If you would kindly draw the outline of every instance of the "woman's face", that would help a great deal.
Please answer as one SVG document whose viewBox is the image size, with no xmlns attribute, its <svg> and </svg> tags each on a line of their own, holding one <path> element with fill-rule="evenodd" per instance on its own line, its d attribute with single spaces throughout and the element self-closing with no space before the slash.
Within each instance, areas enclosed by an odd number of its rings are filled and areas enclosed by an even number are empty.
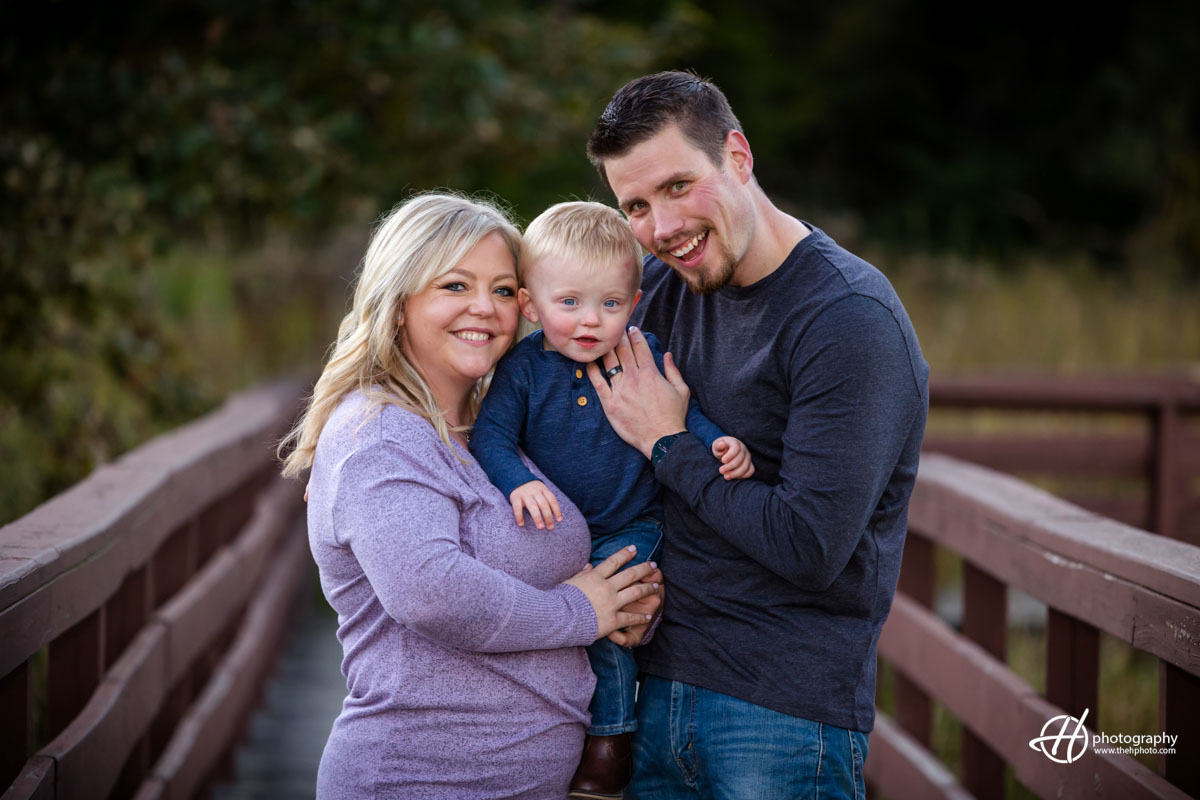
<svg viewBox="0 0 1200 800">
<path fill-rule="evenodd" d="M 423 291 L 408 297 L 401 316 L 403 353 L 425 378 L 444 411 L 454 413 L 465 399 L 475 381 L 487 374 L 509 347 L 516 329 L 518 313 L 517 294 L 518 284 L 514 260 L 501 234 L 493 232 L 480 241 L 459 264 L 437 278 Z"/>
</svg>

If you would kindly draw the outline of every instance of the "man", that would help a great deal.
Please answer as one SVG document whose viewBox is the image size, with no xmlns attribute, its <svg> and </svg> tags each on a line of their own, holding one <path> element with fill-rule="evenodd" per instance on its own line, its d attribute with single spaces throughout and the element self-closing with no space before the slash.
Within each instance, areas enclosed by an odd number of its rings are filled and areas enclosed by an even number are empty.
<svg viewBox="0 0 1200 800">
<path fill-rule="evenodd" d="M 590 137 L 587 153 L 615 194 L 647 256 L 642 299 L 634 320 L 659 337 L 674 356 L 660 375 L 638 330 L 603 363 L 609 382 L 594 363 L 588 371 L 614 429 L 653 462 L 664 491 L 667 528 L 661 564 L 670 589 L 660 626 L 638 657 L 646 679 L 640 689 L 633 777 L 625 798 L 724 798 L 863 797 L 862 766 L 874 717 L 876 643 L 894 594 L 928 403 L 927 368 L 907 314 L 884 275 L 813 227 L 779 210 L 756 183 L 749 144 L 720 89 L 690 73 L 667 72 L 636 79 L 615 94 Z M 758 471 L 753 479 L 726 481 L 715 471 L 713 457 L 683 425 L 689 384 L 709 418 L 748 445 Z M 579 787 L 595 796 L 621 788 Z"/>
</svg>

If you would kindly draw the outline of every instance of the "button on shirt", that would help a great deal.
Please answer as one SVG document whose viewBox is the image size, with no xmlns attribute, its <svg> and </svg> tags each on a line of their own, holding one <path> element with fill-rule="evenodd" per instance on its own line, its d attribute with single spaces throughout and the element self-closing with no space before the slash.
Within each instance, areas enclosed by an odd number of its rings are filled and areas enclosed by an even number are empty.
<svg viewBox="0 0 1200 800">
<path fill-rule="evenodd" d="M 621 440 L 609 423 L 589 378 L 581 365 L 558 352 L 544 349 L 544 334 L 537 330 L 513 347 L 499 363 L 472 433 L 470 449 L 495 485 L 507 496 L 517 487 L 536 478 L 519 459 L 518 448 L 522 449 L 544 474 L 581 509 L 595 537 L 613 533 L 641 515 L 661 516 L 660 491 L 650 463 L 641 453 Z M 723 433 L 701 413 L 698 404 L 690 402 L 686 425 L 708 448 Z M 663 348 L 654 336 L 646 334 L 657 365 L 661 371 Z M 712 467 L 714 476 L 720 464 L 714 457 Z"/>
</svg>

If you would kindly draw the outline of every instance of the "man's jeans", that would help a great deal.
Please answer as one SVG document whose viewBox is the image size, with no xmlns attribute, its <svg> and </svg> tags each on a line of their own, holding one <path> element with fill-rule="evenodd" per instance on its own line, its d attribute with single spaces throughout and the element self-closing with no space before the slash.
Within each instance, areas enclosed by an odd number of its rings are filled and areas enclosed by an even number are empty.
<svg viewBox="0 0 1200 800">
<path fill-rule="evenodd" d="M 751 703 L 685 683 L 647 676 L 642 684 L 638 704 L 639 729 L 634 742 L 634 776 L 624 796 L 626 800 L 792 800 L 796 798 L 842 798 L 862 800 L 865 796 L 862 771 L 868 748 L 867 734 L 776 712 Z"/>
<path fill-rule="evenodd" d="M 638 668 L 630 647 L 619 646 L 607 638 L 601 638 L 587 648 L 588 659 L 597 678 L 596 688 L 590 706 L 591 724 L 586 732 L 591 735 L 612 735 L 635 731 L 637 727 L 635 704 Z M 594 566 L 622 548 L 633 544 L 637 549 L 636 555 L 624 568 L 650 560 L 657 560 L 661 551 L 663 521 L 650 517 L 640 517 L 616 532 L 593 540 L 591 562 Z"/>
</svg>

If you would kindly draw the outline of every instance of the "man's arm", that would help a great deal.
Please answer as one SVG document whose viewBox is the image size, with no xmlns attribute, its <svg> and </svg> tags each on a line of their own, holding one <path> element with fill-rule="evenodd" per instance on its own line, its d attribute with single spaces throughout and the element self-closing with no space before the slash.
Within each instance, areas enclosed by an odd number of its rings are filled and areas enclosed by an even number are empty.
<svg viewBox="0 0 1200 800">
<path fill-rule="evenodd" d="M 923 413 L 925 400 L 915 382 L 904 337 L 890 310 L 867 296 L 850 296 L 830 306 L 809 327 L 791 365 L 792 396 L 784 438 L 779 482 L 775 487 L 754 479 L 728 482 L 711 470 L 711 454 L 698 439 L 688 434 L 677 439 L 655 470 L 658 480 L 681 496 L 702 520 L 749 557 L 805 590 L 822 591 L 842 573 L 882 496 L 918 414 Z M 605 408 L 615 429 L 638 447 L 660 427 L 670 427 L 671 404 L 661 402 L 667 391 L 638 369 L 635 380 L 623 386 L 617 381 Z M 652 404 L 641 423 L 628 414 L 627 402 Z M 645 395 L 616 397 L 631 386 Z M 672 380 L 661 380 L 669 388 L 676 388 Z"/>
</svg>

